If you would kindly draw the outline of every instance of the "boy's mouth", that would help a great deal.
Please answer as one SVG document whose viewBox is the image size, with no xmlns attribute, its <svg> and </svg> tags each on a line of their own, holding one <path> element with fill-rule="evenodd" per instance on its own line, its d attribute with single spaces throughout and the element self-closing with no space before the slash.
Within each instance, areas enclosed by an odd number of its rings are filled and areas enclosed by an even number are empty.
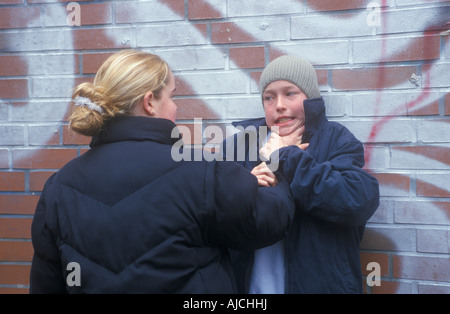
<svg viewBox="0 0 450 314">
<path fill-rule="evenodd" d="M 276 120 L 275 120 L 274 124 L 279 125 L 285 124 L 295 119 L 292 117 L 281 117 Z"/>
</svg>

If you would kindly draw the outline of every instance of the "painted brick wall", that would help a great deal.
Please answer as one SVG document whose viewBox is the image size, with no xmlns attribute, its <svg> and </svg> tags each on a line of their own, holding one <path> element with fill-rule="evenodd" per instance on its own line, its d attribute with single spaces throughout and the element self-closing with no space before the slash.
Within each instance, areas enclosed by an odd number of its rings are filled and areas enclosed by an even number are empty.
<svg viewBox="0 0 450 314">
<path fill-rule="evenodd" d="M 366 293 L 450 293 L 450 46 L 449 41 L 450 1 L 428 0 L 314 0 L 171 0 L 125 1 L 1 0 L 0 5 L 0 170 L 0 293 L 27 293 L 32 252 L 30 227 L 35 207 L 45 180 L 69 160 L 84 153 L 88 148 L 89 139 L 72 133 L 67 126 L 67 112 L 71 88 L 82 81 L 91 80 L 99 65 L 112 53 L 123 48 L 138 48 L 159 54 L 169 62 L 177 78 L 178 124 L 190 132 L 193 145 L 215 143 L 201 132 L 207 125 L 216 125 L 224 130 L 233 120 L 263 116 L 257 84 L 262 70 L 273 58 L 285 54 L 295 54 L 307 58 L 315 65 L 330 119 L 343 123 L 365 144 L 367 169 L 379 179 L 381 186 L 381 205 L 369 223 L 361 247 L 362 266 L 365 276 L 372 272 L 365 267 L 372 262 L 380 264 L 381 286 L 366 285 Z M 78 15 L 81 25 L 76 25 Z"/>
</svg>

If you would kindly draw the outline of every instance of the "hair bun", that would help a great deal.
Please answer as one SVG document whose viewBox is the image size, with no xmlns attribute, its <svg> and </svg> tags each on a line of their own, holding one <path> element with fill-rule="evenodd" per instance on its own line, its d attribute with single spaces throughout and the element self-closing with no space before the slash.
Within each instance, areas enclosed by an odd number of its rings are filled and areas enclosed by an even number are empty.
<svg viewBox="0 0 450 314">
<path fill-rule="evenodd" d="M 102 105 L 104 102 L 102 92 L 91 83 L 82 83 L 77 87 L 72 96 L 73 96 L 74 106 L 72 110 L 72 113 L 69 119 L 71 129 L 72 129 L 76 132 L 86 136 L 94 136 L 100 132 L 103 127 L 105 118 L 103 115 L 105 112 Z"/>
</svg>

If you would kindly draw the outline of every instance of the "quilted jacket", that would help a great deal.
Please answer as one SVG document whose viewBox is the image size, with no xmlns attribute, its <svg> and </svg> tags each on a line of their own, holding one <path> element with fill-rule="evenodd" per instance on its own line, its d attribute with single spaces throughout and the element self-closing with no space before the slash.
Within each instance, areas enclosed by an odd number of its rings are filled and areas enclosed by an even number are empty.
<svg viewBox="0 0 450 314">
<path fill-rule="evenodd" d="M 328 121 L 325 115 L 325 105 L 322 97 L 304 101 L 306 123 L 302 143 L 309 143 L 308 148 L 304 151 L 295 146 L 289 146 L 278 150 L 278 168 L 288 181 L 296 206 L 294 221 L 284 241 L 285 277 L 285 293 L 362 293 L 362 280 L 359 247 L 367 221 L 379 206 L 379 188 L 377 180 L 363 169 L 364 163 L 364 147 L 347 128 L 336 122 Z M 266 126 L 265 118 L 235 122 L 234 126 L 241 126 L 244 130 L 233 137 L 236 152 L 245 148 L 245 158 L 233 157 L 250 170 L 262 161 L 251 157 L 251 151 L 259 151 L 250 147 L 252 143 L 260 143 L 259 132 L 261 126 Z M 254 255 L 252 251 L 233 253 L 234 267 L 237 274 L 239 290 L 242 294 L 248 292 Z M 226 143 L 223 148 L 226 156 L 226 147 L 233 147 Z M 251 135 L 253 129 L 258 135 Z M 269 165 L 277 158 L 272 158 Z"/>
<path fill-rule="evenodd" d="M 276 187 L 259 188 L 255 177 L 245 168 L 233 162 L 175 161 L 172 156 L 174 145 L 180 138 L 170 136 L 175 125 L 170 120 L 141 117 L 129 117 L 113 120 L 101 134 L 92 140 L 90 150 L 71 161 L 47 181 L 38 203 L 32 225 L 32 241 L 35 252 L 32 263 L 30 293 L 237 293 L 227 248 L 242 250 L 256 249 L 273 243 L 284 237 L 293 217 L 294 204 L 289 192 L 289 185 L 284 181 Z"/>
</svg>

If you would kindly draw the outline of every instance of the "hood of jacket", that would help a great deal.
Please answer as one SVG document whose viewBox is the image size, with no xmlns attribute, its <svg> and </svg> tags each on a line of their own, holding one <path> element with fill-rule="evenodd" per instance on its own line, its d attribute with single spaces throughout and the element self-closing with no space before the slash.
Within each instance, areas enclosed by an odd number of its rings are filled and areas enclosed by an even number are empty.
<svg viewBox="0 0 450 314">
<path fill-rule="evenodd" d="M 181 135 L 176 126 L 172 121 L 166 119 L 145 117 L 141 116 L 128 116 L 114 119 L 106 123 L 105 127 L 98 135 L 93 137 L 89 147 L 93 148 L 103 144 L 125 141 L 147 141 L 149 140 L 163 144 L 172 145 L 181 139 Z"/>
</svg>

